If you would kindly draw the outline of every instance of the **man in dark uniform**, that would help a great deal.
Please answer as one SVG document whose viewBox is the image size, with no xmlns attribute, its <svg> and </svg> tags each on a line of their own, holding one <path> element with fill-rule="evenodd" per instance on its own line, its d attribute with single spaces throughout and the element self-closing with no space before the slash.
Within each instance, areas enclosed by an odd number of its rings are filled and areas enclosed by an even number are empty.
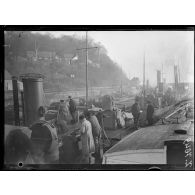
<svg viewBox="0 0 195 195">
<path fill-rule="evenodd" d="M 148 122 L 148 125 L 152 125 L 153 123 L 153 118 L 154 108 L 152 104 L 151 105 L 151 101 L 146 102 L 148 103 L 147 109 L 147 113 L 146 117 Z"/>
<path fill-rule="evenodd" d="M 69 110 L 72 117 L 72 122 L 75 123 L 76 122 L 75 117 L 76 109 L 76 105 L 75 101 L 70 97 L 72 96 L 67 97 L 69 98 Z"/>
<path fill-rule="evenodd" d="M 138 129 L 138 125 L 140 114 L 140 107 L 138 103 L 139 101 L 136 97 L 135 102 L 132 106 L 131 111 L 134 118 L 134 127 L 137 131 Z"/>
</svg>

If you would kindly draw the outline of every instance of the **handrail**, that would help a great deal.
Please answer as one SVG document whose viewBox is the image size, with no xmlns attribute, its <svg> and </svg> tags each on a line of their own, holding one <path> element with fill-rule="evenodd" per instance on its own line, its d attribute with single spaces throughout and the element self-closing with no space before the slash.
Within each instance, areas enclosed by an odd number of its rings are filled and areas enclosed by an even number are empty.
<svg viewBox="0 0 195 195">
<path fill-rule="evenodd" d="M 184 106 L 180 107 L 170 114 L 164 118 L 165 120 L 169 118 L 176 113 L 181 110 L 186 109 L 186 108 L 188 105 L 189 104 L 185 105 L 182 105 Z"/>
</svg>

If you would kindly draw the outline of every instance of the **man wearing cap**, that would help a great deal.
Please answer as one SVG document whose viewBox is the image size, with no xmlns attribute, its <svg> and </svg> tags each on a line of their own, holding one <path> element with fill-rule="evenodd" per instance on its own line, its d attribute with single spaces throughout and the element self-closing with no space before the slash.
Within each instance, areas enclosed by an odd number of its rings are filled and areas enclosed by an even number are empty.
<svg viewBox="0 0 195 195">
<path fill-rule="evenodd" d="M 147 113 L 146 117 L 148 122 L 148 125 L 152 125 L 153 123 L 153 118 L 154 108 L 152 104 L 151 105 L 151 101 L 147 101 L 148 104 L 147 109 Z"/>
<path fill-rule="evenodd" d="M 72 117 L 72 121 L 74 124 L 76 120 L 75 119 L 76 108 L 76 104 L 75 101 L 70 97 L 72 96 L 67 97 L 69 98 L 69 110 Z"/>
<path fill-rule="evenodd" d="M 131 111 L 134 118 L 134 126 L 135 130 L 138 130 L 138 125 L 140 113 L 140 107 L 138 103 L 139 101 L 137 97 L 135 100 L 135 102 L 132 106 Z"/>
</svg>

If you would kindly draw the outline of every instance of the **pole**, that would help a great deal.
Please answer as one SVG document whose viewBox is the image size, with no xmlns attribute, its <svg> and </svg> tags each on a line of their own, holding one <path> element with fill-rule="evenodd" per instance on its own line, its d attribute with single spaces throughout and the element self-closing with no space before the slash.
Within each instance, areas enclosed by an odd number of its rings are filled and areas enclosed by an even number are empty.
<svg viewBox="0 0 195 195">
<path fill-rule="evenodd" d="M 163 73 L 164 75 L 163 70 L 163 62 L 162 65 L 162 93 L 164 96 L 164 90 L 163 77 Z"/>
<path fill-rule="evenodd" d="M 86 30 L 86 47 L 85 48 L 75 49 L 78 50 L 86 50 L 86 109 L 88 105 L 88 50 L 91 49 L 95 49 L 93 48 L 100 49 L 97 47 L 88 47 L 88 33 Z"/>
<path fill-rule="evenodd" d="M 35 57 L 37 61 L 37 50 L 36 43 L 36 39 L 35 42 Z"/>
<path fill-rule="evenodd" d="M 88 47 L 87 49 L 88 45 L 88 36 L 87 38 L 88 33 L 87 35 L 88 32 L 86 30 L 86 109 L 88 105 Z"/>
<path fill-rule="evenodd" d="M 122 64 L 121 66 L 121 96 L 122 98 L 123 90 L 123 85 L 122 87 L 123 84 L 122 79 L 123 75 Z"/>
<path fill-rule="evenodd" d="M 180 75 L 179 63 L 179 59 L 178 62 L 178 82 L 180 83 L 181 82 Z"/>
<path fill-rule="evenodd" d="M 144 102 L 144 106 L 145 104 L 145 51 L 144 53 L 144 57 L 143 70 L 143 88 Z"/>
</svg>

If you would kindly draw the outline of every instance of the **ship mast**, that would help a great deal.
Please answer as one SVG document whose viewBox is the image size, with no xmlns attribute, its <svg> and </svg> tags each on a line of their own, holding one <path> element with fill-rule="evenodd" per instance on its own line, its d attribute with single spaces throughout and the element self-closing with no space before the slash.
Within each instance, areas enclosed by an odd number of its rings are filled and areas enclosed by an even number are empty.
<svg viewBox="0 0 195 195">
<path fill-rule="evenodd" d="M 87 35 L 88 35 L 86 30 L 86 108 L 87 108 L 88 102 L 88 36 Z"/>
<path fill-rule="evenodd" d="M 88 47 L 88 33 L 86 30 L 86 43 L 85 48 L 80 48 L 75 50 L 85 50 L 86 52 L 86 57 L 85 55 L 86 59 L 86 79 L 85 77 L 86 81 L 86 109 L 88 105 L 88 50 L 91 49 L 100 49 L 97 47 Z"/>
<path fill-rule="evenodd" d="M 144 53 L 143 66 L 143 91 L 144 101 L 144 105 L 145 103 L 145 51 Z"/>
</svg>

